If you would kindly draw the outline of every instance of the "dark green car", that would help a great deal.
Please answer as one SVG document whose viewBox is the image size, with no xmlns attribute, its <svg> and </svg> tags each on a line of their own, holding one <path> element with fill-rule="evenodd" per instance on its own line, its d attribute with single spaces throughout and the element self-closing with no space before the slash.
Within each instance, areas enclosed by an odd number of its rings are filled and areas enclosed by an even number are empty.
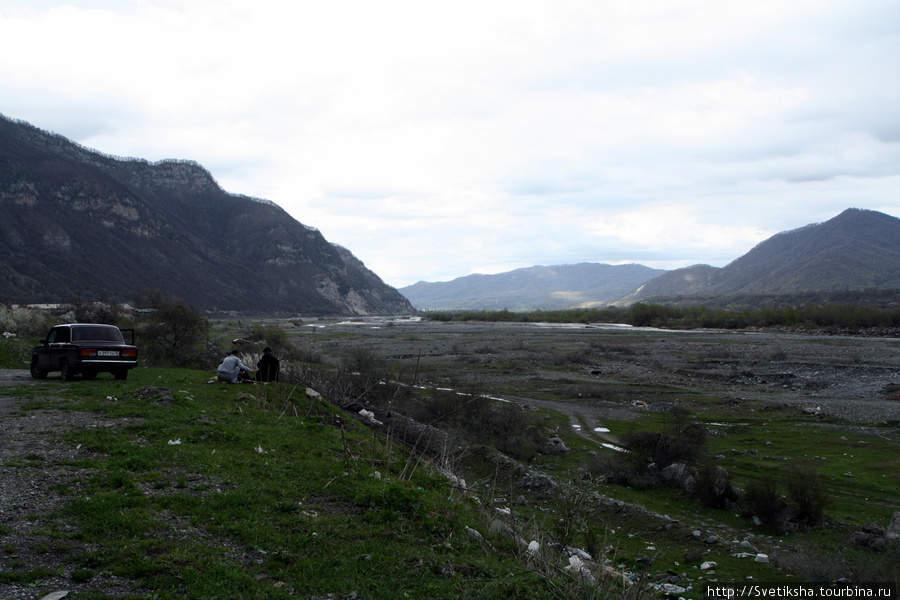
<svg viewBox="0 0 900 600">
<path fill-rule="evenodd" d="M 129 369 L 137 366 L 138 349 L 134 344 L 134 330 L 128 330 L 131 334 L 131 344 L 126 343 L 121 331 L 116 326 L 99 324 L 66 324 L 53 327 L 40 345 L 33 348 L 30 371 L 33 378 L 44 379 L 50 371 L 59 371 L 63 379 L 72 381 L 78 373 L 85 379 L 91 379 L 101 372 L 110 372 L 117 379 L 126 380 Z"/>
</svg>

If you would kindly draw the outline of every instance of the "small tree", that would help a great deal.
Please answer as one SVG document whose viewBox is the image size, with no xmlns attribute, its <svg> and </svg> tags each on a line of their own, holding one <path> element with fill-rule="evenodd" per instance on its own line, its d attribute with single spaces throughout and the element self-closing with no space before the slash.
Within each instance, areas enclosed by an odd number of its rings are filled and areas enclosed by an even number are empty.
<svg viewBox="0 0 900 600">
<path fill-rule="evenodd" d="M 142 350 L 151 361 L 160 364 L 181 367 L 196 366 L 204 353 L 210 326 L 208 319 L 193 308 L 186 305 L 179 299 L 162 300 L 139 330 L 143 339 Z"/>
</svg>

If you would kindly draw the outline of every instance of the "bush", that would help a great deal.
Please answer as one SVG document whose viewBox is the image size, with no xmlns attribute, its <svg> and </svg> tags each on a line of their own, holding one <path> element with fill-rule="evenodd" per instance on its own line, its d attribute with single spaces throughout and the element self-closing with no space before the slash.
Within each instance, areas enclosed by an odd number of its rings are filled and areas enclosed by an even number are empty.
<svg viewBox="0 0 900 600">
<path fill-rule="evenodd" d="M 6 332 L 13 333 L 20 337 L 43 337 L 56 323 L 56 319 L 48 313 L 42 311 L 25 308 L 15 308 L 0 306 L 0 333 Z"/>
<path fill-rule="evenodd" d="M 622 437 L 623 446 L 629 450 L 637 463 L 644 466 L 654 463 L 660 470 L 676 462 L 690 464 L 695 462 L 702 456 L 706 446 L 706 432 L 704 426 L 697 424 L 693 424 L 674 430 L 673 434 L 658 432 L 636 432 L 628 434 Z"/>
<path fill-rule="evenodd" d="M 787 507 L 784 498 L 778 493 L 776 483 L 773 479 L 767 477 L 762 479 L 753 481 L 747 485 L 742 499 L 742 503 L 746 509 L 751 511 L 766 525 L 771 527 L 776 525 L 780 516 Z"/>
<path fill-rule="evenodd" d="M 828 497 L 818 472 L 813 464 L 807 461 L 799 461 L 789 465 L 785 472 L 785 486 L 787 498 L 791 501 L 798 511 L 797 519 L 801 525 L 810 526 L 817 524 L 821 521 L 828 503 Z"/>
<path fill-rule="evenodd" d="M 730 473 L 724 468 L 713 463 L 708 463 L 699 468 L 693 493 L 706 505 L 715 508 L 723 508 L 738 498 L 735 489 L 732 485 Z"/>
<path fill-rule="evenodd" d="M 288 351 L 289 345 L 288 334 L 283 328 L 276 326 L 263 326 L 262 324 L 256 323 L 251 326 L 247 336 L 252 341 L 259 342 L 266 346 L 270 347 L 276 355 L 283 355 Z"/>
</svg>

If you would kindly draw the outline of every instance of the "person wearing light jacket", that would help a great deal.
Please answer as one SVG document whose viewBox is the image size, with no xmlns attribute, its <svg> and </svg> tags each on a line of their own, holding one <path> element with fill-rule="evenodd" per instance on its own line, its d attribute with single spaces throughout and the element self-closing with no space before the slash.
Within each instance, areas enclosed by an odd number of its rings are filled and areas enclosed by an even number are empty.
<svg viewBox="0 0 900 600">
<path fill-rule="evenodd" d="M 241 383 L 241 370 L 254 374 L 255 370 L 243 364 L 240 358 L 240 351 L 234 350 L 224 359 L 217 369 L 217 375 L 218 381 L 230 383 Z"/>
</svg>

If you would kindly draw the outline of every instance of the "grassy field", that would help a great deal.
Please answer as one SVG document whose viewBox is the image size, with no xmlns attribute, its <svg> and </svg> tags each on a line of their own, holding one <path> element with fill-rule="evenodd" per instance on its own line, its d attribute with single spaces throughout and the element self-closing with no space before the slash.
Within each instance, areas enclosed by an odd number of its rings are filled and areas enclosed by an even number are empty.
<svg viewBox="0 0 900 600">
<path fill-rule="evenodd" d="M 790 534 L 761 528 L 734 511 L 710 508 L 670 487 L 614 485 L 590 474 L 602 447 L 571 427 L 568 415 L 542 408 L 530 412 L 530 422 L 555 431 L 573 451 L 560 455 L 537 454 L 524 463 L 502 459 L 487 445 L 471 444 L 464 452 L 426 457 L 414 454 L 380 430 L 367 427 L 329 402 L 296 385 L 236 386 L 209 383 L 212 372 L 141 367 L 126 380 L 63 381 L 53 378 L 40 383 L 0 388 L 0 397 L 17 398 L 18 409 L 0 420 L 0 425 L 47 415 L 90 415 L 75 426 L 33 432 L 72 452 L 62 463 L 28 449 L 4 454 L 3 476 L 36 479 L 51 470 L 64 474 L 42 493 L 55 498 L 50 511 L 29 503 L 24 517 L 38 524 L 26 533 L 0 520 L 0 592 L 32 590 L 31 599 L 64 586 L 77 598 L 96 600 L 111 598 L 567 598 L 652 597 L 663 591 L 650 586 L 676 578 L 680 597 L 700 599 L 704 582 L 832 580 L 850 570 L 858 580 L 898 582 L 899 549 L 878 553 L 846 543 L 849 535 L 871 520 L 884 524 L 898 507 L 900 462 L 895 428 L 866 427 L 766 408 L 752 401 L 737 406 L 693 390 L 694 418 L 709 431 L 709 459 L 728 469 L 738 487 L 763 478 L 782 482 L 786 460 L 813 460 L 829 496 L 826 526 Z M 485 343 L 461 337 L 456 346 L 471 345 L 472 351 L 454 363 L 489 372 L 523 368 L 515 358 L 495 356 Z M 564 372 L 552 386 L 541 380 L 525 390 L 559 402 L 586 388 L 578 377 L 565 378 L 574 361 L 561 359 L 547 368 Z M 636 384 L 631 388 L 597 383 L 594 394 L 628 403 L 635 396 L 686 397 L 686 389 Z M 667 429 L 670 417 L 662 414 L 614 423 L 614 434 Z M 571 568 L 568 547 L 588 551 L 592 583 Z M 21 344 L 3 341 L 0 352 L 5 368 L 23 368 Z M 408 352 L 388 367 L 410 379 L 422 369 Z M 522 486 L 523 472 L 552 478 L 554 486 Z M 343 331 L 326 339 L 352 346 L 361 336 Z M 446 471 L 468 481 L 464 491 Z M 749 554 L 766 554 L 770 562 L 758 562 Z M 533 354 L 524 343 L 518 348 L 525 357 Z M 539 551 L 528 552 L 529 542 L 538 541 Z"/>
<path fill-rule="evenodd" d="M 553 597 L 577 582 L 561 571 L 546 579 L 522 559 L 524 552 L 505 538 L 494 539 L 481 518 L 484 509 L 475 496 L 465 496 L 426 464 L 342 414 L 326 401 L 308 397 L 303 389 L 275 385 L 262 387 L 207 384 L 208 372 L 138 368 L 125 383 L 104 379 L 71 383 L 49 380 L 41 385 L 2 390 L 5 395 L 28 396 L 18 414 L 25 416 L 45 411 L 88 412 L 96 417 L 96 426 L 50 433 L 57 443 L 78 448 L 80 458 L 63 465 L 46 465 L 38 453 L 7 458 L 3 467 L 18 470 L 67 469 L 72 480 L 47 492 L 64 498 L 61 508 L 41 518 L 40 532 L 17 543 L 33 546 L 25 549 L 3 539 L 0 585 L 25 584 L 39 588 L 48 577 L 64 572 L 73 587 L 113 577 L 133 581 L 139 598 L 293 598 L 297 597 L 382 598 L 410 597 L 455 598 Z M 35 568 L 16 559 L 28 552 L 52 558 L 53 567 Z M 101 590 L 78 592 L 77 598 L 107 598 Z M 482 532 L 483 541 L 467 531 L 467 527 Z M 0 525 L 0 534 L 10 534 L 10 527 Z"/>
</svg>

